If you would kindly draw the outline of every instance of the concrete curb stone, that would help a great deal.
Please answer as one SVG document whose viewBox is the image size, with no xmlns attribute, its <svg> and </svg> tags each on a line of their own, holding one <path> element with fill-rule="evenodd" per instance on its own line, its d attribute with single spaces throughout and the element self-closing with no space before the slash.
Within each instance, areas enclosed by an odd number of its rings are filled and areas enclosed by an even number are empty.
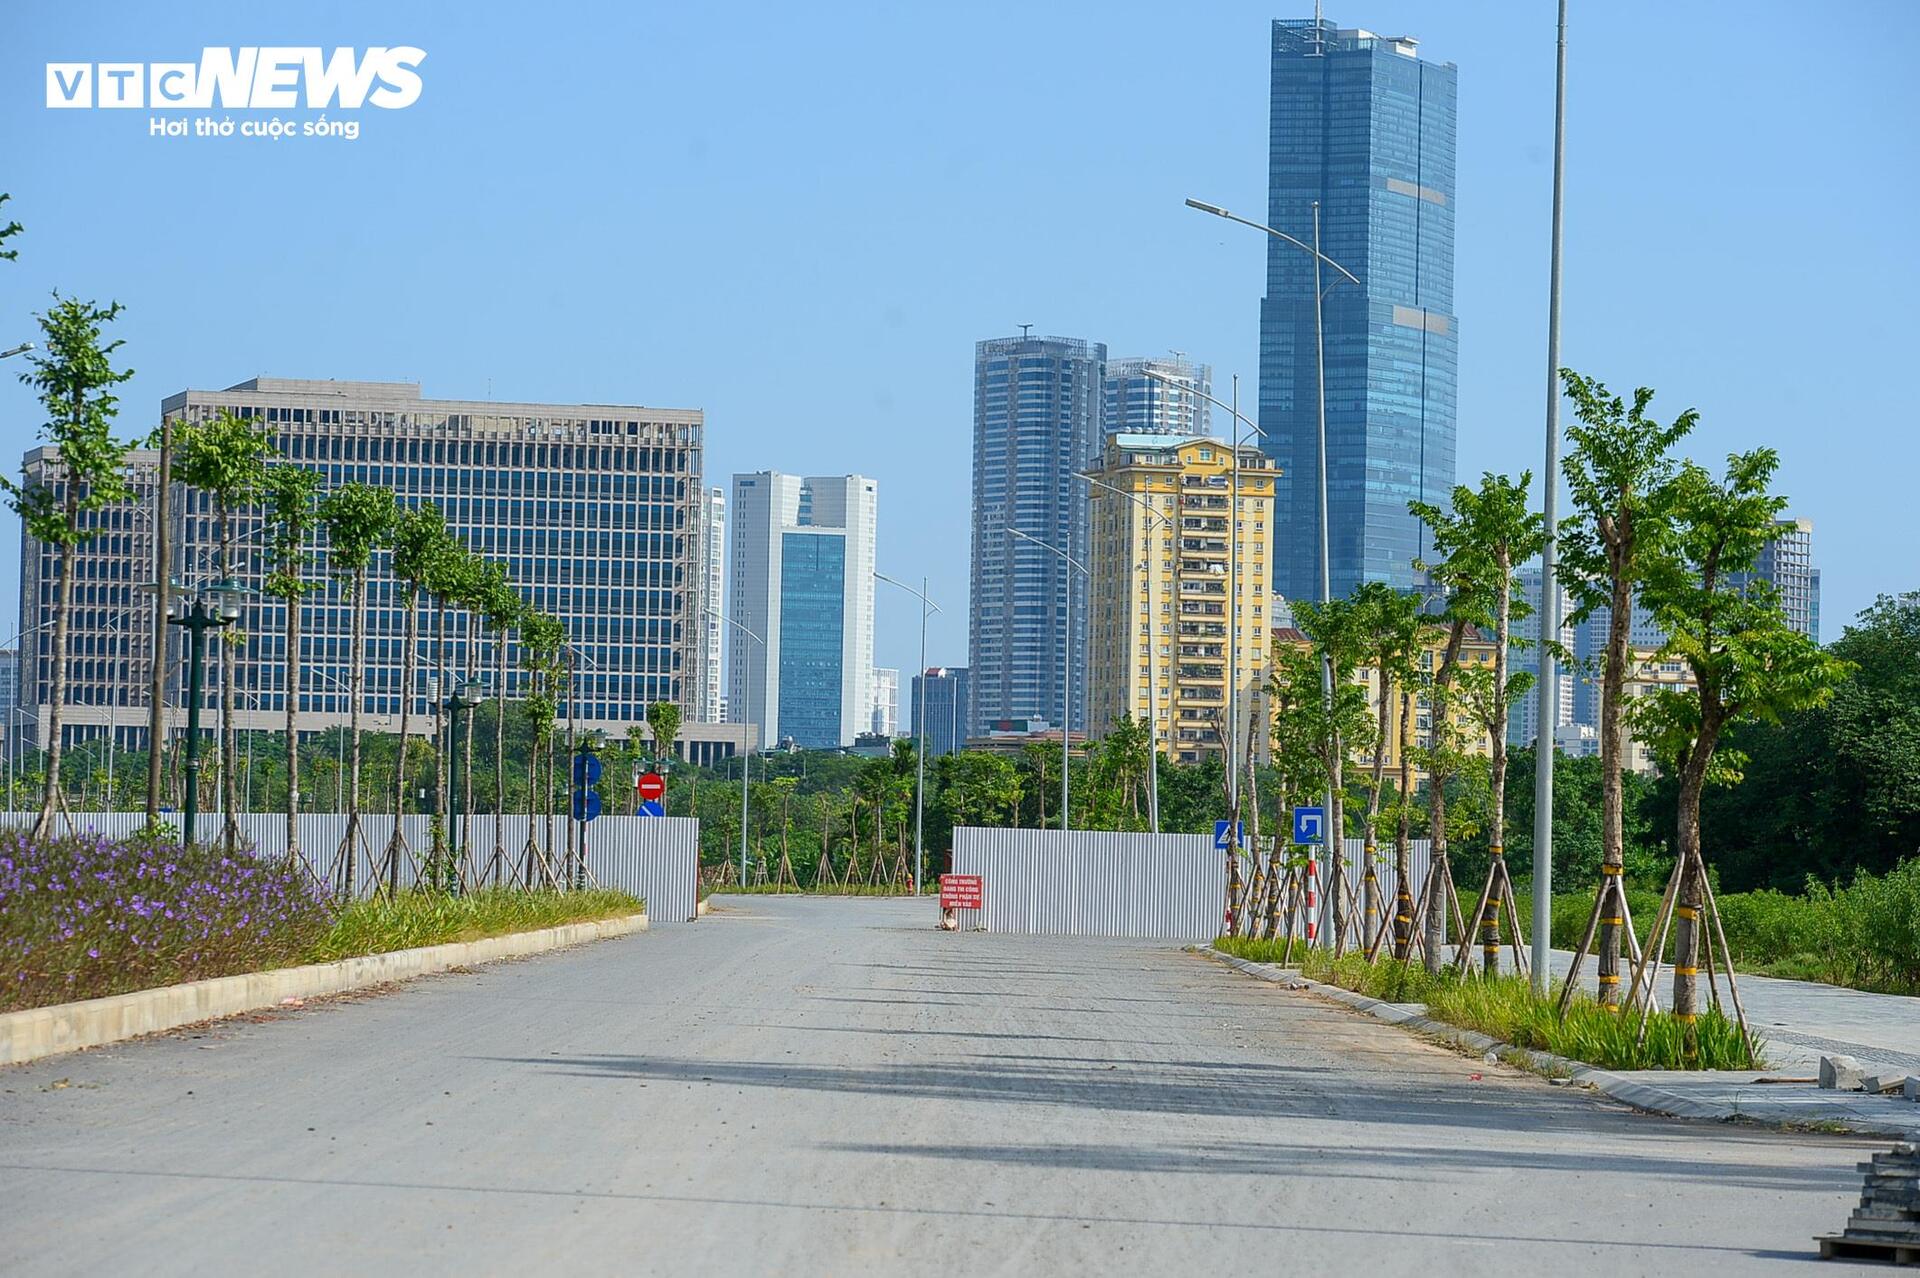
<svg viewBox="0 0 1920 1278">
<path fill-rule="evenodd" d="M 1517 1066 L 1587 1086 L 1637 1109 L 1674 1117 L 1714 1121 L 1742 1120 L 1786 1128 L 1813 1122 L 1864 1135 L 1912 1139 L 1915 1126 L 1898 1121 L 1816 1115 L 1799 1118 L 1759 1113 L 1752 1109 L 1690 1097 L 1654 1083 L 1587 1065 L 1555 1054 L 1526 1049 L 1343 988 L 1308 979 L 1291 970 L 1250 962 L 1201 945 L 1190 945 L 1188 951 L 1213 959 L 1254 977 L 1328 998 L 1387 1022 L 1434 1037 L 1483 1056 L 1491 1056 Z"/>
<path fill-rule="evenodd" d="M 648 915 L 642 912 L 631 915 L 483 939 L 388 952 L 330 962 L 208 979 L 125 994 L 0 1014 L 0 1065 L 17 1064 L 277 1005 L 284 999 L 316 997 L 405 980 L 454 968 L 535 954 L 648 929 Z"/>
</svg>

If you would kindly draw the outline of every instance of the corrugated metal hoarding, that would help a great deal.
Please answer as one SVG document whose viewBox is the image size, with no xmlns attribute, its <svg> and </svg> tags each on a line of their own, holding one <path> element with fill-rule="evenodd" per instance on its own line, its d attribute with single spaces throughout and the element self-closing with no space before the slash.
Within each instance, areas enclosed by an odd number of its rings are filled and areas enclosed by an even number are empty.
<svg viewBox="0 0 1920 1278">
<path fill-rule="evenodd" d="M 1219 935 L 1224 924 L 1227 859 L 1205 835 L 955 828 L 952 872 L 982 876 L 982 908 L 957 912 L 961 928 L 1003 932 L 1204 941 Z M 1396 887 L 1391 844 L 1376 850 L 1375 867 L 1383 908 L 1390 904 Z M 1345 849 L 1346 877 L 1357 904 L 1366 858 L 1363 840 L 1349 839 Z M 1424 839 L 1411 844 L 1411 892 L 1417 897 L 1427 871 L 1430 844 Z M 1318 866 L 1324 903 L 1332 869 L 1323 858 Z M 1242 885 L 1252 881 L 1252 858 L 1242 852 Z M 1463 896 L 1478 889 L 1462 884 Z"/>
<path fill-rule="evenodd" d="M 696 912 L 699 821 L 682 817 L 604 816 L 585 825 L 585 863 L 594 880 L 604 886 L 621 888 L 645 899 L 652 924 L 692 921 Z M 333 882 L 347 819 L 339 814 L 303 814 L 298 818 L 301 855 L 319 878 Z M 394 826 L 391 814 L 363 814 L 355 854 L 355 892 L 362 897 L 369 893 Z M 463 860 L 470 865 L 469 877 L 483 883 L 494 882 L 495 817 L 480 814 L 467 820 Z M 243 836 L 263 859 L 283 858 L 287 848 L 285 815 L 248 812 L 237 817 Z M 529 832 L 527 817 L 509 815 L 499 824 L 499 845 L 504 851 L 503 875 L 510 882 L 524 865 Z M 418 877 L 425 849 L 431 846 L 430 817 L 409 814 L 402 828 L 412 855 L 402 859 L 402 885 L 411 887 Z M 130 835 L 145 824 L 145 813 L 75 813 L 74 828 L 119 837 Z M 566 845 L 566 819 L 555 817 L 550 844 L 546 819 L 540 816 L 533 825 L 557 873 Z M 218 836 L 221 821 L 216 813 L 200 817 L 201 840 Z M 6 827 L 31 826 L 36 814 L 11 813 L 0 817 Z"/>
</svg>

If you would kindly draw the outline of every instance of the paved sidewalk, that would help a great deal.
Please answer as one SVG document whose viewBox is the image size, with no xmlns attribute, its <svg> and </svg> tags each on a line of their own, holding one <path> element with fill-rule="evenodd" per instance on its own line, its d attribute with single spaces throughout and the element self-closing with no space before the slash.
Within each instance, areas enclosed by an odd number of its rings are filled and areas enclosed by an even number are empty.
<svg viewBox="0 0 1920 1278">
<path fill-rule="evenodd" d="M 1637 1108 L 1678 1117 L 1845 1130 L 1861 1134 L 1920 1139 L 1920 1106 L 1901 1097 L 1819 1089 L 1810 1081 L 1758 1081 L 1813 1078 L 1822 1052 L 1854 1055 L 1870 1071 L 1920 1072 L 1920 1057 L 1905 1049 L 1920 1035 L 1920 1000 L 1761 977 L 1740 977 L 1743 1005 L 1764 1039 L 1768 1071 L 1607 1071 L 1502 1044 L 1485 1036 L 1428 1019 L 1423 1004 L 1391 1004 L 1298 977 L 1296 970 L 1232 959 L 1203 951 L 1260 979 L 1282 982 L 1344 1003 L 1377 1018 L 1451 1041 L 1464 1050 L 1493 1054 L 1515 1063 L 1563 1075 Z M 1555 974 L 1564 974 L 1571 955 L 1556 951 Z"/>
</svg>

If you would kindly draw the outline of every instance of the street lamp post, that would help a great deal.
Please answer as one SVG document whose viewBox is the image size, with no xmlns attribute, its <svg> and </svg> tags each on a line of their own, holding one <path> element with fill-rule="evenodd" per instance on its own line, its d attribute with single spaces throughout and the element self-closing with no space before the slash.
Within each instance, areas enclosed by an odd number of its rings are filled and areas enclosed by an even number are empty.
<svg viewBox="0 0 1920 1278">
<path fill-rule="evenodd" d="M 748 867 L 749 765 L 753 744 L 749 741 L 742 741 L 745 746 L 742 757 L 740 872 L 742 888 L 746 886 Z M 762 646 L 763 657 L 767 647 L 764 638 L 742 623 L 710 607 L 705 607 L 706 613 L 734 627 Z M 743 708 L 743 728 L 752 722 L 752 679 L 742 679 L 747 688 L 747 703 Z"/>
<path fill-rule="evenodd" d="M 1072 658 L 1071 599 L 1071 572 L 1076 569 L 1091 580 L 1091 575 L 1086 568 L 1066 552 L 1009 525 L 1006 532 L 1043 548 L 1061 558 L 1067 567 L 1067 588 L 1065 592 L 1065 640 L 1063 664 L 1063 691 L 1061 814 L 1061 828 L 1064 833 L 1070 828 L 1070 741 Z"/>
<path fill-rule="evenodd" d="M 1153 833 L 1160 833 L 1157 775 L 1158 738 L 1157 718 L 1159 709 L 1156 678 L 1157 660 L 1158 591 L 1149 598 L 1148 674 L 1147 687 L 1148 702 L 1149 762 L 1148 777 L 1150 826 Z M 1125 498 L 1142 507 L 1150 519 L 1159 519 L 1171 535 L 1173 519 L 1154 507 L 1150 499 L 1125 490 L 1085 472 L 1075 472 L 1075 476 L 1092 486 Z M 1142 569 L 1151 577 L 1151 554 Z"/>
<path fill-rule="evenodd" d="M 913 887 L 916 897 L 921 893 L 924 867 L 924 781 L 926 748 L 924 708 L 915 701 L 915 716 L 918 721 L 916 753 L 915 828 L 915 857 L 913 871 Z M 917 589 L 876 570 L 872 575 L 877 579 L 900 588 L 917 597 L 922 603 L 920 631 L 920 666 L 923 689 L 926 669 L 926 638 L 929 613 L 941 611 L 926 594 L 927 579 L 923 576 L 921 588 Z"/>
<path fill-rule="evenodd" d="M 1313 201 L 1313 242 L 1309 244 L 1269 226 L 1236 215 L 1218 206 L 1189 198 L 1185 202 L 1188 207 L 1255 229 L 1311 255 L 1314 267 L 1318 463 L 1320 572 L 1320 593 L 1323 606 L 1331 602 L 1328 496 L 1328 459 L 1326 429 L 1326 391 L 1324 377 L 1324 301 L 1327 291 L 1345 281 L 1364 288 L 1358 277 L 1320 251 L 1320 202 Z M 1331 653 L 1322 653 L 1323 708 L 1330 716 L 1333 693 Z M 1337 855 L 1336 865 L 1345 863 L 1344 831 L 1332 831 L 1328 834 L 1330 859 Z M 1323 285 L 1322 266 L 1330 267 L 1340 276 L 1331 283 Z M 1330 783 L 1325 798 L 1327 814 L 1333 812 L 1333 797 Z M 1338 903 L 1329 903 L 1337 911 Z"/>
<path fill-rule="evenodd" d="M 185 780 L 183 846 L 191 846 L 195 839 L 198 801 L 200 715 L 204 676 L 205 635 L 209 630 L 222 629 L 239 621 L 240 609 L 236 602 L 218 596 L 237 592 L 237 587 L 230 581 L 201 591 L 194 598 L 182 600 L 178 613 L 168 619 L 169 624 L 182 626 L 189 634 L 188 720 L 184 762 Z"/>
</svg>

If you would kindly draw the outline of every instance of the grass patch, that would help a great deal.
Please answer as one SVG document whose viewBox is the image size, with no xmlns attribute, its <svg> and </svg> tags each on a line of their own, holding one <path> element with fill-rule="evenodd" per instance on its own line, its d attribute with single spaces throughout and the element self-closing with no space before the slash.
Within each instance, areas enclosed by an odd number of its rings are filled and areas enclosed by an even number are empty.
<svg viewBox="0 0 1920 1278">
<path fill-rule="evenodd" d="M 505 888 L 491 888 L 456 897 L 423 891 L 357 901 L 338 911 L 326 933 L 309 949 L 302 962 L 322 962 L 431 945 L 460 942 L 629 915 L 644 909 L 643 902 L 629 893 L 615 889 L 528 892 Z"/>
<path fill-rule="evenodd" d="M 1582 994 L 1573 998 L 1564 1017 L 1557 1015 L 1556 997 L 1538 998 L 1524 978 L 1512 975 L 1489 979 L 1471 972 L 1458 976 L 1450 967 L 1434 976 L 1421 965 L 1384 959 L 1370 964 L 1363 955 L 1351 954 L 1335 959 L 1325 949 L 1297 952 L 1303 975 L 1387 1002 L 1425 1004 L 1432 1018 L 1532 1050 L 1548 1052 L 1606 1069 L 1742 1070 L 1761 1067 L 1749 1062 L 1736 1023 L 1717 1011 L 1704 1012 L 1690 1028 L 1667 1012 L 1655 1012 L 1649 1019 L 1646 1036 L 1637 1042 L 1639 1016 L 1623 1017 Z M 1281 942 L 1222 937 L 1214 948 L 1253 961 L 1279 961 Z"/>
<path fill-rule="evenodd" d="M 1237 936 L 1222 936 L 1213 941 L 1213 948 L 1221 952 L 1249 962 L 1289 965 L 1297 963 L 1306 950 L 1305 943 L 1296 937 L 1290 942 L 1283 939 L 1260 939 Z M 1290 947 L 1291 955 L 1286 952 Z"/>
</svg>

